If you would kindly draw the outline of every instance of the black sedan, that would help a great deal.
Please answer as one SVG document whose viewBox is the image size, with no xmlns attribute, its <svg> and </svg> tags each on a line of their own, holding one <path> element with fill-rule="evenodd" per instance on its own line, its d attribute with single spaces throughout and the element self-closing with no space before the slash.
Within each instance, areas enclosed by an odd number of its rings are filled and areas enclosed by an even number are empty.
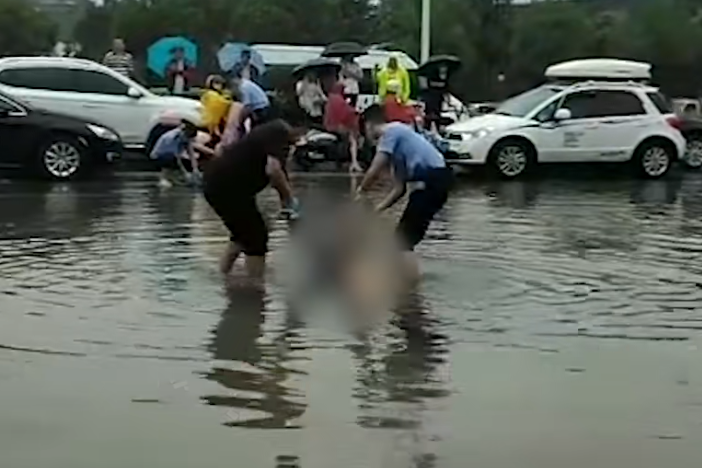
<svg viewBox="0 0 702 468">
<path fill-rule="evenodd" d="M 0 167 L 26 169 L 39 176 L 55 180 L 67 180 L 77 178 L 92 173 L 94 169 L 105 166 L 122 156 L 122 142 L 116 132 L 102 125 L 56 113 L 40 110 L 0 92 Z"/>
</svg>

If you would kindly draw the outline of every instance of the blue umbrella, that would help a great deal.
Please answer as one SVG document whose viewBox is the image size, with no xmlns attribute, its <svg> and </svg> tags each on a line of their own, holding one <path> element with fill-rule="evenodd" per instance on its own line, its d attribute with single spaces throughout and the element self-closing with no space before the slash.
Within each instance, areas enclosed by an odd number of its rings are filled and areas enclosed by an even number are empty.
<svg viewBox="0 0 702 468">
<path fill-rule="evenodd" d="M 230 72 L 241 59 L 242 52 L 247 51 L 251 52 L 251 61 L 250 63 L 258 69 L 259 75 L 264 75 L 266 68 L 263 58 L 260 53 L 253 49 L 248 44 L 242 43 L 227 43 L 217 52 L 217 57 L 219 65 L 222 71 L 226 72 Z"/>
<path fill-rule="evenodd" d="M 186 60 L 193 66 L 196 66 L 198 58 L 198 47 L 191 41 L 183 37 L 166 37 L 160 39 L 151 45 L 148 50 L 148 61 L 147 59 L 148 68 L 156 74 L 162 77 L 166 76 L 166 68 L 172 59 L 174 51 L 178 49 L 183 49 Z"/>
</svg>

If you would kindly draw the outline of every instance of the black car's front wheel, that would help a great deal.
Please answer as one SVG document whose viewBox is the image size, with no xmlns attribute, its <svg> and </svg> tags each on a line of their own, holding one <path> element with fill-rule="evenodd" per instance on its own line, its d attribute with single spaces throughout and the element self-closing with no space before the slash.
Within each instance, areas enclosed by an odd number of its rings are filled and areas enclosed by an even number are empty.
<svg viewBox="0 0 702 468">
<path fill-rule="evenodd" d="M 84 172 L 86 164 L 85 161 L 85 149 L 78 140 L 70 136 L 64 136 L 60 135 L 52 138 L 44 145 L 40 149 L 37 162 L 38 169 L 41 175 L 47 178 L 55 180 L 68 180 L 76 178 Z"/>
</svg>

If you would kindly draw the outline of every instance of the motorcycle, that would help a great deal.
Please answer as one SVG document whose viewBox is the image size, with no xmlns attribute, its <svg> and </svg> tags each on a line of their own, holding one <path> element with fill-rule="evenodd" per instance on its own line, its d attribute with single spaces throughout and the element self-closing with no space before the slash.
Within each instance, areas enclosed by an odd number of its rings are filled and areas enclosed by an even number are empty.
<svg viewBox="0 0 702 468">
<path fill-rule="evenodd" d="M 329 161 L 335 163 L 338 169 L 348 158 L 344 156 L 349 152 L 346 149 L 347 145 L 340 136 L 333 133 L 317 129 L 310 129 L 296 145 L 293 155 L 293 161 L 304 171 L 308 171 L 317 164 Z"/>
</svg>

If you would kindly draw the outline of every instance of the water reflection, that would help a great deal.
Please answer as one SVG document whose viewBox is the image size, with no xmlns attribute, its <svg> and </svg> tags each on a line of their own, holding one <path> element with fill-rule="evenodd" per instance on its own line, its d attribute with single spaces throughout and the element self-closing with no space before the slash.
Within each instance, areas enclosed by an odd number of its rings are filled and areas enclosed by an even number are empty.
<svg viewBox="0 0 702 468">
<path fill-rule="evenodd" d="M 105 181 L 100 184 L 101 191 L 96 191 L 97 183 L 55 184 L 16 182 L 0 184 L 0 236 L 4 239 L 17 239 L 39 237 L 47 239 L 59 239 L 88 236 L 92 233 L 104 217 L 114 213 L 122 203 L 120 182 L 114 181 Z"/>
<path fill-rule="evenodd" d="M 292 365 L 295 359 L 294 354 L 301 341 L 299 330 L 300 323 L 293 317 L 287 317 L 279 331 L 266 336 L 264 329 L 269 301 L 265 291 L 243 285 L 229 285 L 228 290 L 229 305 L 222 315 L 208 348 L 214 359 L 222 362 L 203 376 L 232 391 L 226 395 L 211 395 L 203 397 L 203 401 L 209 405 L 227 408 L 228 420 L 225 426 L 266 429 L 287 429 L 300 427 L 297 421 L 305 412 L 306 404 L 299 402 L 304 396 L 290 386 L 289 381 L 296 372 Z"/>
<path fill-rule="evenodd" d="M 359 343 L 351 347 L 357 371 L 357 384 L 353 394 L 359 402 L 358 426 L 368 429 L 383 429 L 408 431 L 412 440 L 412 466 L 428 468 L 434 466 L 435 457 L 426 446 L 426 442 L 434 438 L 425 424 L 431 401 L 448 397 L 451 393 L 447 387 L 447 337 L 441 330 L 442 324 L 427 307 L 425 298 L 419 293 L 409 295 L 397 308 L 396 316 L 390 328 L 377 335 L 364 336 Z"/>
<path fill-rule="evenodd" d="M 186 188 L 182 189 L 182 193 L 178 193 L 177 189 L 169 190 L 160 190 L 156 187 L 151 187 L 146 199 L 147 205 L 155 218 L 156 222 L 152 223 L 151 235 L 157 247 L 152 250 L 153 266 L 156 272 L 153 276 L 156 281 L 155 288 L 159 293 L 168 295 L 177 293 L 186 289 L 189 279 L 188 271 L 193 266 L 186 263 L 187 257 L 192 249 L 191 242 L 191 220 L 197 194 Z"/>
</svg>

